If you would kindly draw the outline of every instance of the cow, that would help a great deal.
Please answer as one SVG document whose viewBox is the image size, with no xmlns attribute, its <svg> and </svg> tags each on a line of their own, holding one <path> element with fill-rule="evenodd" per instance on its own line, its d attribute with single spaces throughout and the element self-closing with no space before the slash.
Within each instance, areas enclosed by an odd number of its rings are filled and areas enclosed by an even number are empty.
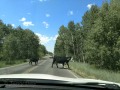
<svg viewBox="0 0 120 90">
<path fill-rule="evenodd" d="M 69 62 L 71 59 L 71 57 L 66 57 L 54 56 L 53 58 L 52 67 L 53 69 L 53 64 L 57 64 L 56 65 L 58 69 L 58 63 L 62 64 L 64 69 L 64 64 L 68 64 L 67 65 L 69 69 Z"/>
<path fill-rule="evenodd" d="M 32 62 L 36 63 L 34 64 L 37 65 L 38 64 L 38 60 L 40 59 L 36 58 L 30 58 L 29 63 L 30 64 L 32 65 Z"/>
</svg>

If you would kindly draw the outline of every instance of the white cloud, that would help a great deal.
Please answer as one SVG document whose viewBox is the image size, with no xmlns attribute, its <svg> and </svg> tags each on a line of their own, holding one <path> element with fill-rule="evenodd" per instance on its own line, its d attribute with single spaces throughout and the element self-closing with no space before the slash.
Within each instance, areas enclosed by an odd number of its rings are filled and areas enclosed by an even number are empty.
<svg viewBox="0 0 120 90">
<path fill-rule="evenodd" d="M 27 13 L 29 15 L 32 13 Z"/>
<path fill-rule="evenodd" d="M 55 35 L 53 38 L 53 40 L 56 40 L 58 36 L 59 35 Z"/>
<path fill-rule="evenodd" d="M 50 17 L 50 14 L 46 14 L 46 17 Z"/>
<path fill-rule="evenodd" d="M 14 26 L 15 28 L 15 24 L 11 24 L 13 28 Z"/>
<path fill-rule="evenodd" d="M 72 10 L 68 12 L 68 15 L 73 15 L 74 13 Z"/>
<path fill-rule="evenodd" d="M 49 27 L 49 24 L 46 22 L 44 21 L 42 22 L 46 29 L 47 28 Z"/>
<path fill-rule="evenodd" d="M 20 21 L 24 21 L 22 22 L 26 21 L 26 17 L 25 19 L 24 17 L 19 20 Z"/>
<path fill-rule="evenodd" d="M 89 9 L 91 9 L 92 5 L 95 5 L 93 4 L 88 4 L 87 7 Z"/>
<path fill-rule="evenodd" d="M 37 33 L 35 34 L 39 37 L 40 41 L 41 44 L 45 44 L 49 42 L 49 41 L 53 39 L 50 37 L 48 37 L 44 35 Z"/>
<path fill-rule="evenodd" d="M 58 35 L 53 36 L 51 37 L 44 35 L 43 35 L 39 33 L 35 33 L 39 38 L 41 44 L 45 45 L 46 49 L 49 51 L 54 52 L 54 49 L 55 41 L 58 36 Z"/>
<path fill-rule="evenodd" d="M 35 0 L 31 0 L 30 3 L 35 3 Z"/>
<path fill-rule="evenodd" d="M 3 17 L 5 17 L 4 13 L 2 16 Z"/>
<path fill-rule="evenodd" d="M 39 0 L 40 2 L 44 2 L 48 0 Z"/>
<path fill-rule="evenodd" d="M 70 11 L 70 15 L 73 15 L 73 11 Z"/>
<path fill-rule="evenodd" d="M 42 44 L 47 44 L 48 42 L 55 41 L 58 36 L 59 35 L 52 36 L 54 37 L 50 37 L 40 34 L 41 33 L 37 33 L 35 34 L 39 37 L 41 45 Z"/>
<path fill-rule="evenodd" d="M 34 24 L 30 21 L 26 21 L 22 23 L 24 24 L 22 25 L 27 26 L 34 26 Z"/>
<path fill-rule="evenodd" d="M 26 21 L 26 18 L 22 17 L 24 18 L 22 18 L 18 21 L 21 21 L 24 26 L 34 26 L 34 24 L 30 21 Z"/>
</svg>

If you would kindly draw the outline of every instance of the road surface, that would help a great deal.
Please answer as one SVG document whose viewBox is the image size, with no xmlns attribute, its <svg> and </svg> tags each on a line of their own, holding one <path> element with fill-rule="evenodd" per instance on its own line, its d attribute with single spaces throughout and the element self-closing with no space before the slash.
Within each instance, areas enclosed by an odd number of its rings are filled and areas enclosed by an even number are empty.
<svg viewBox="0 0 120 90">
<path fill-rule="evenodd" d="M 52 59 L 48 58 L 45 59 L 47 60 L 40 60 L 38 65 L 37 66 L 33 65 L 33 66 L 28 64 L 28 62 L 23 64 L 9 67 L 4 68 L 0 68 L 0 72 L 1 76 L 3 74 L 27 74 L 25 73 L 29 74 L 27 73 L 42 74 L 48 74 L 57 76 L 66 77 L 74 78 L 78 78 L 78 76 L 70 70 L 69 70 L 66 68 L 63 69 L 61 64 L 59 64 L 59 67 L 61 68 L 57 68 L 55 64 L 53 68 L 51 67 L 52 61 Z"/>
</svg>

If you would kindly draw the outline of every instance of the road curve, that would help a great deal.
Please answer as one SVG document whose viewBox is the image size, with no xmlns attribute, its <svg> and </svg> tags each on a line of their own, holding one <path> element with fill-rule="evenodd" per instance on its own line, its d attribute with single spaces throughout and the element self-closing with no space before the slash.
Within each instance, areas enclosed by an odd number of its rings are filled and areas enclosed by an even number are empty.
<svg viewBox="0 0 120 90">
<path fill-rule="evenodd" d="M 1 76 L 3 74 L 21 74 L 26 73 L 24 74 L 28 73 L 27 74 L 29 73 L 40 74 L 48 74 L 57 76 L 66 77 L 74 78 L 78 78 L 80 76 L 78 76 L 70 70 L 69 70 L 66 68 L 63 69 L 61 64 L 59 64 L 59 68 L 55 67 L 57 66 L 55 64 L 53 68 L 51 67 L 52 61 L 52 59 L 48 58 L 45 60 L 40 60 L 38 65 L 37 66 L 33 65 L 34 66 L 27 64 L 29 63 L 25 63 L 23 64 L 10 67 L 2 68 L 1 67 L 0 72 Z"/>
</svg>

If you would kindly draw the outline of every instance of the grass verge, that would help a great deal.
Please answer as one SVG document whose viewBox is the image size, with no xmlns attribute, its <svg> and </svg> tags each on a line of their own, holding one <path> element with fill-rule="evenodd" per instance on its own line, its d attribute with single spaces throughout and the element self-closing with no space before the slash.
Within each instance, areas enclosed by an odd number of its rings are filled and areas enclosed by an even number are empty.
<svg viewBox="0 0 120 90">
<path fill-rule="evenodd" d="M 96 68 L 93 66 L 85 63 L 71 62 L 70 61 L 70 66 L 72 71 L 84 78 L 97 79 L 99 79 L 109 81 L 120 83 L 120 73 L 118 73 L 111 71 L 100 69 Z"/>
<path fill-rule="evenodd" d="M 24 60 L 15 60 L 14 63 L 12 63 L 10 64 L 5 61 L 0 61 L 0 68 L 11 66 L 24 63 L 27 61 Z"/>
</svg>

